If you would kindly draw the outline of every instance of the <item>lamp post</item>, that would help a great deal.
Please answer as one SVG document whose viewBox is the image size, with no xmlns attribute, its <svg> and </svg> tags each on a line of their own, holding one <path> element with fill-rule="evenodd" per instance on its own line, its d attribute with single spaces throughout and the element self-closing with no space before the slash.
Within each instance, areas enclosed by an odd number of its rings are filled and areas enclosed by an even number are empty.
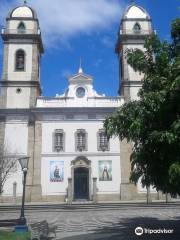
<svg viewBox="0 0 180 240">
<path fill-rule="evenodd" d="M 19 225 L 26 225 L 26 219 L 24 215 L 24 208 L 25 196 L 25 192 L 26 178 L 28 167 L 29 157 L 21 157 L 23 158 L 19 158 L 18 160 L 21 166 L 23 173 L 23 194 L 22 198 L 21 213 L 19 220 Z"/>
</svg>

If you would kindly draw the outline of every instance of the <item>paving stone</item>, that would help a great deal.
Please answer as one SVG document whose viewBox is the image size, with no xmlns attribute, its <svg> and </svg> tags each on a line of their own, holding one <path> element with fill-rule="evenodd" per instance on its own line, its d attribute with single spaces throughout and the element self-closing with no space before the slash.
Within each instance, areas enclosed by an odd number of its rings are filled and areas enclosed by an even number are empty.
<svg viewBox="0 0 180 240">
<path fill-rule="evenodd" d="M 29 223 L 39 222 L 37 221 L 47 220 L 49 224 L 57 226 L 56 232 L 58 240 L 64 239 L 65 240 L 94 240 L 98 239 L 109 240 L 107 239 L 116 240 L 127 239 L 125 240 L 138 239 L 134 232 L 135 228 L 139 226 L 145 228 L 160 229 L 158 228 L 174 229 L 175 233 L 174 235 L 156 235 L 154 234 L 142 239 L 169 239 L 167 240 L 180 239 L 175 235 L 180 234 L 179 228 L 180 224 L 180 219 L 179 204 L 170 206 L 163 205 L 145 207 L 144 205 L 136 207 L 131 205 L 118 207 L 118 206 L 114 209 L 106 209 L 102 210 L 100 207 L 95 210 L 92 209 L 84 210 L 76 208 L 72 211 L 57 209 L 26 210 L 25 214 Z M 19 213 L 17 210 L 12 210 L 4 212 L 0 210 L 0 219 L 7 218 L 17 218 Z"/>
</svg>

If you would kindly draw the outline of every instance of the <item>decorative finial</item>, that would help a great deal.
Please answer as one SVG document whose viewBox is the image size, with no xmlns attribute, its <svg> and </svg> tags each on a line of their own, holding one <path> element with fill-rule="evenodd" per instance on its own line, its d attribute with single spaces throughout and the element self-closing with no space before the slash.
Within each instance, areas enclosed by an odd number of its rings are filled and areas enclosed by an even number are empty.
<svg viewBox="0 0 180 240">
<path fill-rule="evenodd" d="M 82 59 L 80 57 L 80 64 L 78 73 L 83 73 L 82 64 Z"/>
<path fill-rule="evenodd" d="M 131 3 L 132 5 L 135 4 L 135 0 L 131 0 Z"/>
<path fill-rule="evenodd" d="M 27 3 L 27 2 L 28 1 L 24 0 L 24 5 L 28 4 Z"/>
</svg>

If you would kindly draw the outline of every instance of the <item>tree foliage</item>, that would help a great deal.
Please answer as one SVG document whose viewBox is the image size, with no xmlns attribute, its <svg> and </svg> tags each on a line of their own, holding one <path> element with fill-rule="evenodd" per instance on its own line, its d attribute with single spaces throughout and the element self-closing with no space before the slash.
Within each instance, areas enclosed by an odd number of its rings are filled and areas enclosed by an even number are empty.
<svg viewBox="0 0 180 240">
<path fill-rule="evenodd" d="M 109 137 L 114 135 L 118 136 L 121 140 L 126 139 L 134 143 L 134 146 L 131 157 L 131 164 L 132 170 L 130 179 L 136 183 L 140 177 L 144 186 L 154 185 L 158 190 L 175 194 L 180 194 L 180 50 L 180 19 L 176 19 L 172 24 L 172 30 L 171 32 L 172 40 L 171 44 L 166 41 L 161 42 L 157 36 L 153 35 L 147 39 L 144 46 L 145 52 L 138 49 L 129 50 L 127 54 L 128 62 L 135 70 L 144 74 L 144 79 L 142 87 L 138 94 L 139 100 L 127 102 L 121 107 L 111 116 L 105 120 L 104 126 Z"/>
</svg>

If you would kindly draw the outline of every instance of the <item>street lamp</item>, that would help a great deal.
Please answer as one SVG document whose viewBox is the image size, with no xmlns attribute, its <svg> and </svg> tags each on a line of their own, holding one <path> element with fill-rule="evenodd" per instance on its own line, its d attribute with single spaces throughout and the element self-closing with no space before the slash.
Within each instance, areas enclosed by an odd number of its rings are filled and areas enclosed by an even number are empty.
<svg viewBox="0 0 180 240">
<path fill-rule="evenodd" d="M 22 198 L 21 213 L 19 221 L 20 226 L 21 225 L 26 225 L 26 219 L 24 215 L 24 208 L 25 196 L 25 192 L 26 178 L 28 167 L 29 157 L 22 157 L 18 159 L 19 162 L 21 166 L 23 173 L 23 194 Z"/>
</svg>

